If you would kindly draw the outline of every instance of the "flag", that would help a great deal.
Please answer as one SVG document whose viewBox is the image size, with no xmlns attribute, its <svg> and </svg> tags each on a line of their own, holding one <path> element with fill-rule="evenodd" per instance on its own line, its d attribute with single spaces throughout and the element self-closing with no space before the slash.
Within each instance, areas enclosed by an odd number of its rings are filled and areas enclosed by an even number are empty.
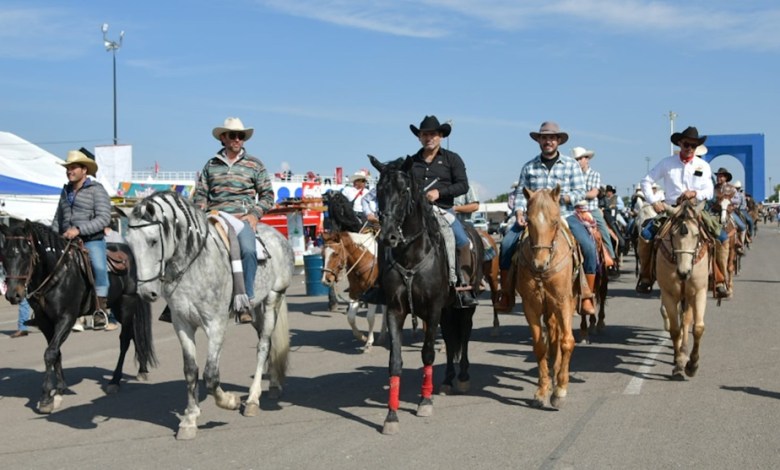
<svg viewBox="0 0 780 470">
<path fill-rule="evenodd" d="M 159 172 L 159 164 L 156 160 L 154 168 L 154 173 L 156 177 Z"/>
</svg>

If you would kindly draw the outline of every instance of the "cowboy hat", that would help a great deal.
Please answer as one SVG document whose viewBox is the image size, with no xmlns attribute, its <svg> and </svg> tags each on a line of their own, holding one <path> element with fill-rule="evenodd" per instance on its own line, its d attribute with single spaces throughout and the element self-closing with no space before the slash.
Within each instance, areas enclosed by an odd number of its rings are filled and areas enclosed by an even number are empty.
<svg viewBox="0 0 780 470">
<path fill-rule="evenodd" d="M 368 173 L 364 170 L 359 170 L 350 176 L 349 179 L 350 182 L 353 183 L 358 180 L 362 180 L 367 181 L 368 177 Z"/>
<path fill-rule="evenodd" d="M 736 189 L 741 189 L 742 187 L 742 182 L 739 180 L 738 180 L 734 182 L 733 185 Z"/>
<path fill-rule="evenodd" d="M 617 192 L 615 187 L 611 185 L 606 185 L 605 190 L 605 191 L 615 193 Z"/>
<path fill-rule="evenodd" d="M 420 133 L 424 131 L 430 131 L 439 132 L 442 137 L 448 137 L 451 132 L 451 125 L 448 123 L 441 124 L 435 116 L 431 115 L 432 116 L 425 116 L 421 122 L 419 128 L 416 127 L 410 124 L 410 129 L 415 136 L 419 137 Z"/>
<path fill-rule="evenodd" d="M 696 127 L 688 126 L 683 132 L 679 133 L 673 133 L 670 138 L 671 142 L 679 147 L 679 141 L 683 138 L 685 138 L 696 141 L 698 146 L 702 144 L 707 140 L 707 136 L 700 136 Z"/>
<path fill-rule="evenodd" d="M 730 182 L 732 179 L 732 174 L 726 169 L 722 167 L 718 169 L 718 170 L 715 174 L 716 176 L 722 174 L 726 175 L 726 182 Z"/>
<path fill-rule="evenodd" d="M 95 176 L 98 169 L 98 166 L 96 162 L 88 157 L 80 151 L 76 150 L 72 150 L 68 152 L 66 161 L 62 162 L 57 162 L 61 165 L 67 167 L 71 165 L 77 164 L 85 166 L 87 169 L 87 174 L 91 176 Z"/>
<path fill-rule="evenodd" d="M 223 126 L 219 127 L 215 127 L 212 131 L 212 135 L 218 140 L 221 140 L 220 136 L 226 132 L 233 131 L 240 132 L 244 132 L 245 136 L 244 141 L 248 141 L 252 137 L 254 129 L 252 128 L 244 128 L 244 126 L 240 119 L 235 117 L 228 117 L 224 122 Z"/>
<path fill-rule="evenodd" d="M 559 145 L 563 145 L 566 141 L 567 143 L 569 137 L 567 133 L 561 131 L 557 123 L 551 121 L 547 121 L 541 124 L 540 132 L 531 132 L 530 136 L 533 140 L 538 141 L 541 135 L 557 135 L 560 140 Z"/>
<path fill-rule="evenodd" d="M 595 152 L 591 150 L 587 150 L 583 147 L 573 147 L 570 153 L 572 158 L 576 160 L 585 157 L 591 159 L 595 156 Z"/>
<path fill-rule="evenodd" d="M 704 145 L 698 145 L 695 150 L 694 155 L 700 157 L 706 155 L 708 152 L 708 148 Z"/>
</svg>

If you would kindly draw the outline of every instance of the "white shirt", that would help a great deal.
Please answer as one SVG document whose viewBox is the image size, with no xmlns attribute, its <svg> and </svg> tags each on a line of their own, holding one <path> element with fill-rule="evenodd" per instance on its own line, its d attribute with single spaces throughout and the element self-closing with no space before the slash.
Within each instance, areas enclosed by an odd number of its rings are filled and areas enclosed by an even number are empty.
<svg viewBox="0 0 780 470">
<path fill-rule="evenodd" d="M 696 198 L 699 202 L 713 198 L 713 184 L 711 168 L 706 161 L 696 156 L 691 162 L 684 164 L 676 154 L 664 159 L 654 167 L 650 171 L 641 181 L 641 187 L 648 203 L 653 203 L 663 200 L 670 205 L 674 205 L 681 194 L 686 191 L 691 190 L 696 191 Z M 663 195 L 653 193 L 652 184 L 663 179 Z"/>
<path fill-rule="evenodd" d="M 365 187 L 361 190 L 359 190 L 353 186 L 348 186 L 343 188 L 342 193 L 349 201 L 353 203 L 353 210 L 357 213 L 363 213 L 362 198 L 370 191 Z"/>
</svg>

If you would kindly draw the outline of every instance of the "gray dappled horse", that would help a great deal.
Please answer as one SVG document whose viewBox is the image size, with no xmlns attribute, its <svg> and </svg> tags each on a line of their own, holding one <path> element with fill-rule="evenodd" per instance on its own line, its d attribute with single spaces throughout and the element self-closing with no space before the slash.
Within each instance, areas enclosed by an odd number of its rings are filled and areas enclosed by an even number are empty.
<svg viewBox="0 0 780 470">
<path fill-rule="evenodd" d="M 226 247 L 214 226 L 207 219 L 206 214 L 174 191 L 154 193 L 140 202 L 128 214 L 127 240 L 137 257 L 140 296 L 151 301 L 164 298 L 171 310 L 173 326 L 181 343 L 184 359 L 184 374 L 187 385 L 188 405 L 180 421 L 176 439 L 193 439 L 197 431 L 197 419 L 200 413 L 198 402 L 198 367 L 196 361 L 195 332 L 201 325 L 208 338 L 208 353 L 203 378 L 209 394 L 213 395 L 218 406 L 225 409 L 238 409 L 241 401 L 237 394 L 226 392 L 220 387 L 219 362 L 233 298 L 231 261 Z M 269 394 L 277 396 L 286 373 L 289 349 L 286 291 L 291 283 L 293 272 L 293 252 L 287 240 L 276 230 L 259 222 L 256 231 L 269 253 L 268 259 L 259 262 L 255 280 L 255 297 L 253 301 L 253 325 L 258 334 L 256 369 L 244 410 L 244 415 L 253 416 L 258 414 L 262 375 L 265 363 L 269 361 L 270 386 Z"/>
</svg>

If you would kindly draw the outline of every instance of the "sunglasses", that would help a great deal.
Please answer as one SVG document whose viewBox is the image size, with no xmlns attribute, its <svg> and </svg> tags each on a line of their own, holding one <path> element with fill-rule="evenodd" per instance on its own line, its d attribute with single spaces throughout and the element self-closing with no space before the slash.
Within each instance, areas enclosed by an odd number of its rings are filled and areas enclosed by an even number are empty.
<svg viewBox="0 0 780 470">
<path fill-rule="evenodd" d="M 697 146 L 698 148 L 698 143 L 692 142 L 681 142 L 681 147 L 686 148 L 690 148 L 695 149 Z"/>
<path fill-rule="evenodd" d="M 247 135 L 243 132 L 229 132 L 225 134 L 227 135 L 228 140 L 239 140 L 243 141 Z"/>
</svg>

